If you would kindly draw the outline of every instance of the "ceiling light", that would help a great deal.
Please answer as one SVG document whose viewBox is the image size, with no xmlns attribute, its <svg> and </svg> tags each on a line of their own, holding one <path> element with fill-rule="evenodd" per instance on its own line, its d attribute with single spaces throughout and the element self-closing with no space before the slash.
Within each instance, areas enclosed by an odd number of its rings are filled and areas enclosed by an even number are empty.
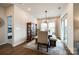
<svg viewBox="0 0 79 59">
<path fill-rule="evenodd" d="M 28 8 L 27 11 L 31 11 L 31 8 Z"/>
<path fill-rule="evenodd" d="M 45 18 L 46 16 L 44 23 L 47 23 L 47 13 L 48 11 L 46 9 L 45 14 Z"/>
<path fill-rule="evenodd" d="M 62 7 L 58 7 L 58 10 L 62 9 L 60 8 Z"/>
</svg>

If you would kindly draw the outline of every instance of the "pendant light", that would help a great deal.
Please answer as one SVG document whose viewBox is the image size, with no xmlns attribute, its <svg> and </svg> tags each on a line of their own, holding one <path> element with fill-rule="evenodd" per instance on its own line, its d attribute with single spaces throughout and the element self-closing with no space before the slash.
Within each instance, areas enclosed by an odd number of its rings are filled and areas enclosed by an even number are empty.
<svg viewBox="0 0 79 59">
<path fill-rule="evenodd" d="M 45 19 L 44 23 L 47 23 L 47 9 L 45 12 Z"/>
</svg>

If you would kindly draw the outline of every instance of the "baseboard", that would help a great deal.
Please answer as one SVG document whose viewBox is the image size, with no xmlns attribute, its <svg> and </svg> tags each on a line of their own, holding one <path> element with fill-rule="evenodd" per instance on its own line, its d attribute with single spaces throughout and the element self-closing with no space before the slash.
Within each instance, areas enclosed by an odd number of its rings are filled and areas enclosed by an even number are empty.
<svg viewBox="0 0 79 59">
<path fill-rule="evenodd" d="M 15 43 L 11 46 L 14 47 L 15 47 L 25 42 L 26 41 L 21 41 L 16 43 Z"/>
<path fill-rule="evenodd" d="M 3 42 L 5 43 L 0 43 L 0 45 L 6 44 L 8 42 Z"/>
<path fill-rule="evenodd" d="M 68 47 L 67 47 L 65 43 L 63 43 L 64 45 L 64 47 L 68 55 L 73 55 L 73 54 Z"/>
</svg>

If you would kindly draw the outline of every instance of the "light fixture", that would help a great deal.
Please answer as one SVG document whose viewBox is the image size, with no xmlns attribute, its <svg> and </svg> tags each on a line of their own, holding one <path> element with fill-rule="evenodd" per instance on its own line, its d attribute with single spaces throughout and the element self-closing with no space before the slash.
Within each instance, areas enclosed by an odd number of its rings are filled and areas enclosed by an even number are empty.
<svg viewBox="0 0 79 59">
<path fill-rule="evenodd" d="M 48 25 L 47 17 L 47 13 L 48 11 L 46 9 L 45 14 L 45 19 L 44 23 L 46 23 L 47 25 L 47 32 L 48 30 Z"/>
<path fill-rule="evenodd" d="M 31 8 L 27 8 L 27 11 L 31 11 Z"/>
<path fill-rule="evenodd" d="M 62 8 L 59 6 L 58 9 L 59 10 Z"/>
<path fill-rule="evenodd" d="M 45 14 L 45 19 L 44 23 L 47 23 L 47 13 L 48 11 L 46 9 Z"/>
</svg>

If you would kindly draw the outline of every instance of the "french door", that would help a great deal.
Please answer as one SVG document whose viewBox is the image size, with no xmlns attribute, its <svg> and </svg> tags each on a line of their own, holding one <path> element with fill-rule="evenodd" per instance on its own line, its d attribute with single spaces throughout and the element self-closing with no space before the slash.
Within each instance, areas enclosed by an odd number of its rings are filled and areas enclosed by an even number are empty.
<svg viewBox="0 0 79 59">
<path fill-rule="evenodd" d="M 61 27 L 61 29 L 62 39 L 66 45 L 67 43 L 68 45 L 68 25 L 66 16 L 65 15 L 62 19 L 61 24 L 62 29 Z"/>
</svg>

